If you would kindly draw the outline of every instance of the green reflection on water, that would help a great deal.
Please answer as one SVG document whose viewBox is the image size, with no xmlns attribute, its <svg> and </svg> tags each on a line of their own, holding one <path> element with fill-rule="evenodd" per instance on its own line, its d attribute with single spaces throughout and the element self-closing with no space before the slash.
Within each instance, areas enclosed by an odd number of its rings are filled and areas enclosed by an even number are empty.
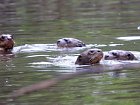
<svg viewBox="0 0 140 105">
<path fill-rule="evenodd" d="M 139 31 L 137 29 L 140 20 L 139 15 L 139 6 L 140 2 L 137 0 L 129 0 L 125 1 L 121 0 L 108 0 L 104 2 L 100 0 L 47 0 L 43 1 L 27 0 L 23 0 L 19 1 L 9 1 L 1 2 L 3 8 L 1 12 L 0 23 L 1 33 L 10 33 L 15 35 L 16 46 L 27 44 L 50 44 L 55 43 L 58 38 L 67 37 L 72 37 L 77 38 L 83 40 L 87 44 L 102 44 L 107 46 L 100 47 L 105 51 L 113 49 L 118 49 L 139 51 L 139 40 L 135 41 L 127 41 L 117 40 L 116 37 L 125 36 L 130 36 L 139 35 Z M 107 73 L 95 74 L 87 75 L 63 82 L 53 87 L 48 90 L 42 90 L 38 92 L 32 93 L 18 98 L 12 102 L 6 102 L 10 105 L 14 104 L 27 105 L 67 105 L 109 105 L 139 105 L 139 70 L 122 70 L 119 74 L 125 74 L 125 77 L 114 77 L 109 75 L 112 71 Z M 0 62 L 0 82 L 1 86 L 0 93 L 1 102 L 5 102 L 5 98 L 8 93 L 14 90 L 24 86 L 38 82 L 45 79 L 49 79 L 56 76 L 62 74 L 57 72 L 65 68 L 53 66 L 53 67 L 42 68 L 47 71 L 38 71 L 43 69 L 37 68 L 33 68 L 29 66 L 29 63 L 47 61 L 47 58 L 43 57 L 29 58 L 26 56 L 34 55 L 38 55 L 45 54 L 53 56 L 59 56 L 58 52 L 43 52 L 33 53 L 29 53 L 17 54 L 15 58 L 5 62 Z M 113 43 L 114 44 L 123 44 L 119 46 L 108 46 Z"/>
</svg>

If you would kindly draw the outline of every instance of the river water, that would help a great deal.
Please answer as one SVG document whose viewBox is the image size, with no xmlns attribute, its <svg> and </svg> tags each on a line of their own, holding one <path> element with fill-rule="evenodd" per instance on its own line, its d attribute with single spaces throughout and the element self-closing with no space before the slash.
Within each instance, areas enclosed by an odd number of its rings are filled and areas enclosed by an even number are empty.
<svg viewBox="0 0 140 105">
<path fill-rule="evenodd" d="M 13 99 L 8 97 L 10 93 L 22 87 L 37 83 L 44 80 L 48 80 L 63 75 L 71 73 L 75 73 L 79 70 L 84 70 L 91 67 L 93 71 L 96 66 L 89 67 L 75 65 L 74 63 L 78 54 L 89 48 L 101 48 L 104 52 L 115 49 L 133 51 L 139 58 L 140 52 L 140 32 L 139 27 L 140 23 L 140 0 L 108 0 L 104 1 L 100 0 L 33 0 L 1 0 L 0 3 L 0 33 L 8 33 L 13 35 L 16 43 L 13 52 L 15 57 L 1 58 L 0 63 L 0 103 L 3 105 L 113 105 L 140 105 L 140 77 L 139 79 L 140 72 L 139 68 L 124 69 L 118 70 L 111 70 L 107 69 L 96 72 L 89 73 L 66 80 L 60 82 L 47 89 L 42 89 Z M 87 46 L 82 48 L 64 49 L 60 49 L 56 47 L 56 42 L 58 39 L 64 37 L 73 37 L 82 40 Z M 104 66 L 103 61 L 102 64 L 97 66 Z M 110 67 L 114 68 L 114 63 Z"/>
</svg>

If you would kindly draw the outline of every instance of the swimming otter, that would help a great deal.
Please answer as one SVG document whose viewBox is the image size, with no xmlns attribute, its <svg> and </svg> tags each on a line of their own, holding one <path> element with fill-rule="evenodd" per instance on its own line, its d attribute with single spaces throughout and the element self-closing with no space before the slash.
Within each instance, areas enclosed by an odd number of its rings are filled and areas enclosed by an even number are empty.
<svg viewBox="0 0 140 105">
<path fill-rule="evenodd" d="M 57 46 L 61 48 L 65 48 L 78 47 L 84 47 L 85 45 L 83 42 L 77 39 L 73 38 L 63 38 L 58 40 L 57 41 Z"/>
<path fill-rule="evenodd" d="M 130 51 L 120 50 L 112 50 L 110 51 L 106 54 L 105 55 L 104 59 L 107 60 L 137 60 L 137 59 L 134 55 L 134 53 L 133 55 Z"/>
<path fill-rule="evenodd" d="M 0 35 L 0 53 L 10 53 L 13 48 L 14 44 L 13 36 L 9 34 L 4 34 Z"/>
<path fill-rule="evenodd" d="M 103 53 L 101 49 L 89 49 L 85 51 L 80 54 L 77 59 L 75 63 L 75 64 L 84 65 L 90 65 L 95 64 L 100 62 L 100 61 L 103 57 Z"/>
</svg>

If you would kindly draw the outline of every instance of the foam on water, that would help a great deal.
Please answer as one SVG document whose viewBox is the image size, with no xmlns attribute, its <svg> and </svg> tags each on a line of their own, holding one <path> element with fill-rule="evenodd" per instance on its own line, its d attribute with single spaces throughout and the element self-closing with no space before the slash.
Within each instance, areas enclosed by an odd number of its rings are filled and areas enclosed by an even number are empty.
<svg viewBox="0 0 140 105">
<path fill-rule="evenodd" d="M 44 68 L 50 67 L 54 64 L 50 62 L 46 62 L 42 61 L 43 62 L 35 62 L 29 63 L 27 64 L 31 66 L 28 67 L 39 68 L 41 69 Z"/>
<path fill-rule="evenodd" d="M 140 40 L 140 36 L 128 36 L 124 37 L 118 37 L 115 39 L 117 39 L 121 40 L 126 41 L 139 40 Z"/>
<path fill-rule="evenodd" d="M 16 53 L 22 53 L 39 52 L 51 52 L 56 51 L 61 52 L 64 54 L 58 53 L 54 56 L 49 55 L 47 54 L 43 54 L 27 55 L 26 58 L 35 58 L 37 60 L 39 56 L 40 57 L 43 57 L 47 59 L 45 61 L 35 61 L 31 63 L 28 64 L 29 66 L 30 67 L 43 69 L 45 72 L 45 68 L 52 67 L 59 67 L 63 69 L 56 72 L 75 72 L 77 67 L 83 67 L 86 65 L 75 65 L 75 62 L 79 54 L 77 54 L 77 51 L 83 50 L 96 47 L 103 47 L 107 45 L 104 45 L 90 44 L 85 47 L 67 48 L 59 48 L 55 45 L 57 44 L 26 44 L 26 45 L 15 47 L 14 48 L 13 52 Z M 140 63 L 140 52 L 136 51 L 131 51 L 138 59 L 139 60 L 128 61 L 124 61 L 110 60 L 106 60 L 102 59 L 100 63 L 103 67 L 103 65 L 117 68 L 114 65 L 133 63 Z M 122 44 L 111 44 L 108 46 L 117 46 Z M 108 52 L 104 52 L 105 55 Z M 69 53 L 69 52 L 73 52 L 74 53 Z M 67 53 L 64 53 L 65 52 Z"/>
<path fill-rule="evenodd" d="M 55 45 L 57 44 L 25 44 L 25 45 L 14 47 L 13 52 L 14 53 L 23 53 L 38 52 L 44 52 L 59 51 L 65 51 L 74 52 L 78 50 L 86 49 L 87 48 L 91 48 L 95 46 L 96 45 L 90 44 L 85 47 L 81 47 L 67 48 L 59 48 Z"/>
<path fill-rule="evenodd" d="M 67 52 L 75 52 L 86 49 L 95 48 L 99 48 L 107 46 L 119 46 L 124 44 L 111 44 L 107 45 L 103 44 L 89 44 L 84 47 L 80 47 L 68 48 L 58 48 L 56 44 L 24 44 L 26 45 L 22 45 L 20 46 L 14 47 L 12 52 L 16 54 L 19 53 L 24 53 L 39 52 L 50 52 L 54 51 Z"/>
<path fill-rule="evenodd" d="M 25 44 L 25 45 L 14 47 L 13 52 L 16 53 L 24 53 L 37 52 L 47 52 L 45 51 L 49 52 L 47 51 L 52 51 L 58 48 L 54 45 L 56 44 Z"/>
</svg>

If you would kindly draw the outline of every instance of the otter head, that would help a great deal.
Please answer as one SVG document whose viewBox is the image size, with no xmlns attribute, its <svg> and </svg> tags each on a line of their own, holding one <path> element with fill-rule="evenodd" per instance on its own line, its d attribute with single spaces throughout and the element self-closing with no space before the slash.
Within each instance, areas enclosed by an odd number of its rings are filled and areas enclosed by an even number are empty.
<svg viewBox="0 0 140 105">
<path fill-rule="evenodd" d="M 105 60 L 136 60 L 137 58 L 133 55 L 135 54 L 130 53 L 132 52 L 121 50 L 112 50 L 108 52 L 105 56 Z"/>
<path fill-rule="evenodd" d="M 1 35 L 0 36 L 0 49 L 5 50 L 3 51 L 8 51 L 12 49 L 13 49 L 14 43 L 13 36 L 9 34 L 3 34 Z"/>
<path fill-rule="evenodd" d="M 62 48 L 66 48 L 77 47 L 82 47 L 86 45 L 81 41 L 77 39 L 73 38 L 63 38 L 58 40 L 57 41 L 57 46 Z"/>
<path fill-rule="evenodd" d="M 100 61 L 103 57 L 103 53 L 101 49 L 89 49 L 85 51 L 79 55 L 75 63 L 75 64 L 84 65 L 90 65 L 95 64 L 100 62 Z"/>
</svg>

